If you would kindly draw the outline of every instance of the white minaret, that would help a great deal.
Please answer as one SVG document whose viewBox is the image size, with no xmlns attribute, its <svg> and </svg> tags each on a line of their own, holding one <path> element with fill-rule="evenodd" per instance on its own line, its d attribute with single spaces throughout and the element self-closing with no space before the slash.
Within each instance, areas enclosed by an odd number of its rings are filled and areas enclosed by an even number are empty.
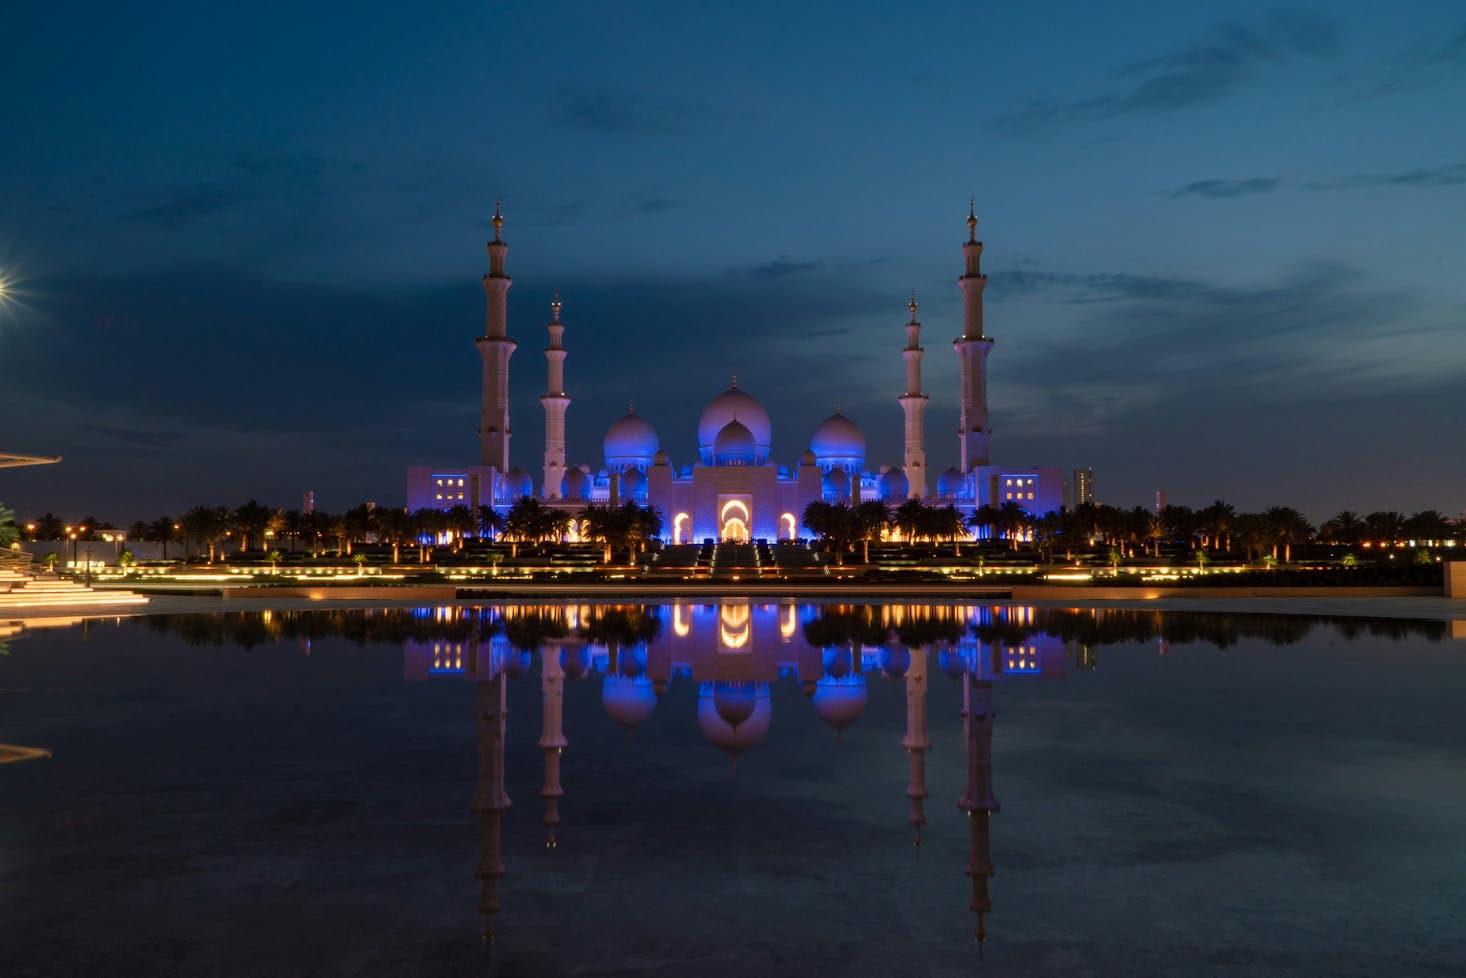
<svg viewBox="0 0 1466 978">
<path fill-rule="evenodd" d="M 970 199 L 970 208 L 968 220 L 969 240 L 963 244 L 965 270 L 958 283 L 963 292 L 964 320 L 962 337 L 954 342 L 954 350 L 959 358 L 961 371 L 960 468 L 965 475 L 975 467 L 988 464 L 990 430 L 986 386 L 986 362 L 994 341 L 984 334 L 982 301 L 987 277 L 979 272 L 983 244 L 974 237 L 977 224 L 974 201 Z"/>
<path fill-rule="evenodd" d="M 500 239 L 503 221 L 498 200 L 493 219 L 494 239 L 486 245 L 490 262 L 490 272 L 482 278 L 487 302 L 485 334 L 475 342 L 483 357 L 483 382 L 481 420 L 479 431 L 480 449 L 480 464 L 495 467 L 500 478 L 508 470 L 510 433 L 509 414 L 509 360 L 518 343 L 507 337 L 507 292 L 512 281 L 504 272 L 504 260 L 509 246 Z"/>
<path fill-rule="evenodd" d="M 552 318 L 548 326 L 550 343 L 545 352 L 547 360 L 547 392 L 539 398 L 545 410 L 545 439 L 543 497 L 547 499 L 560 499 L 562 482 L 565 472 L 565 415 L 571 400 L 564 391 L 564 363 L 567 353 L 562 343 L 564 327 L 560 322 L 561 305 L 557 291 L 551 304 Z"/>
<path fill-rule="evenodd" d="M 909 487 L 909 498 L 918 499 L 927 495 L 926 460 L 924 445 L 924 414 L 929 398 L 921 392 L 921 363 L 924 352 L 919 343 L 921 325 L 916 319 L 917 305 L 914 289 L 909 304 L 911 319 L 905 326 L 907 343 L 903 351 L 906 367 L 906 392 L 898 399 L 904 413 L 904 465 Z"/>
</svg>

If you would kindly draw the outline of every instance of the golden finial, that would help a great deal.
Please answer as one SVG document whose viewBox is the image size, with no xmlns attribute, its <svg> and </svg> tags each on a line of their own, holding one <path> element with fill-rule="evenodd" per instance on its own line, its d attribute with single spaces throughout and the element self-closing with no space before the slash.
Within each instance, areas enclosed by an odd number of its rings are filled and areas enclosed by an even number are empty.
<svg viewBox="0 0 1466 978">
<path fill-rule="evenodd" d="M 635 415 L 634 406 L 634 399 L 628 401 L 628 415 Z"/>
<path fill-rule="evenodd" d="M 737 388 L 737 380 L 736 371 L 732 373 L 732 388 L 735 389 Z"/>
<path fill-rule="evenodd" d="M 503 224 L 503 220 L 501 212 L 501 205 L 500 198 L 496 197 L 495 210 L 492 220 L 495 234 L 495 241 L 500 241 L 500 234 Z"/>
<path fill-rule="evenodd" d="M 911 313 L 913 322 L 915 318 L 918 307 L 915 290 L 912 289 L 908 307 Z"/>
<path fill-rule="evenodd" d="M 558 323 L 562 304 L 559 295 L 558 290 L 554 290 L 551 306 L 553 320 Z"/>
<path fill-rule="evenodd" d="M 975 242 L 975 230 L 978 222 L 975 213 L 975 197 L 969 197 L 969 215 L 967 220 L 967 224 L 969 228 L 969 242 Z"/>
</svg>

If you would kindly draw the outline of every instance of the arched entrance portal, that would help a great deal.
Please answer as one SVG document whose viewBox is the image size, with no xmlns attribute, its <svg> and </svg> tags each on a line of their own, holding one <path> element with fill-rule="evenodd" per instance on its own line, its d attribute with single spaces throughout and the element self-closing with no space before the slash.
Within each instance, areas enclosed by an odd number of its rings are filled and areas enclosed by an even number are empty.
<svg viewBox="0 0 1466 978">
<path fill-rule="evenodd" d="M 746 544 L 750 542 L 751 537 L 747 524 L 741 519 L 735 516 L 725 519 L 721 531 L 721 542 L 727 543 Z"/>
<path fill-rule="evenodd" d="M 721 542 L 743 544 L 751 542 L 751 514 L 748 501 L 737 498 L 724 500 L 719 510 L 719 538 Z"/>
</svg>

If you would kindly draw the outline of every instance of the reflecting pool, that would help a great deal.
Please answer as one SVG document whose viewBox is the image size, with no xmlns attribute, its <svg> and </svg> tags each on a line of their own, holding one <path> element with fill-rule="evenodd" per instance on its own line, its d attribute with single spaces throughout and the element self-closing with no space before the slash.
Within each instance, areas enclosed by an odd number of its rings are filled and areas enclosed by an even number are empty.
<svg viewBox="0 0 1466 978">
<path fill-rule="evenodd" d="M 0 843 L 0 974 L 444 974 L 1301 975 L 1462 974 L 1466 945 L 1466 647 L 1442 622 L 1034 608 L 1008 605 L 803 605 L 729 600 L 713 604 L 499 605 L 154 616 L 80 623 L 0 622 L 0 762 Z"/>
</svg>

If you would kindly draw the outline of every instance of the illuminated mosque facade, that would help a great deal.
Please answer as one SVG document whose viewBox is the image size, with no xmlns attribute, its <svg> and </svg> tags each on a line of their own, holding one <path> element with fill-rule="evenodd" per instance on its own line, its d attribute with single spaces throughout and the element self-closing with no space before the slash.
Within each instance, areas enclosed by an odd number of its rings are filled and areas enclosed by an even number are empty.
<svg viewBox="0 0 1466 978">
<path fill-rule="evenodd" d="M 1067 503 L 1067 484 L 1059 467 L 1004 468 L 990 465 L 987 360 L 995 341 L 983 329 L 983 294 L 987 279 L 979 267 L 984 244 L 976 238 L 977 217 L 970 208 L 959 285 L 963 294 L 963 331 L 953 345 L 960 362 L 959 465 L 940 473 L 932 487 L 927 469 L 924 415 L 930 398 L 923 390 L 921 330 L 914 293 L 904 331 L 905 390 L 897 399 L 904 416 L 901 463 L 872 469 L 867 462 L 867 442 L 861 427 L 837 410 L 817 426 L 794 465 L 774 464 L 770 415 L 757 398 L 734 381 L 704 406 L 697 424 L 698 456 L 692 464 L 674 465 L 652 424 L 631 409 L 605 431 L 601 466 L 567 463 L 566 426 L 571 399 L 565 384 L 566 349 L 559 296 L 552 301 L 548 333 L 542 474 L 538 492 L 532 474 L 511 463 L 510 360 L 518 344 L 507 333 L 507 295 L 511 281 L 504 268 L 508 245 L 502 238 L 503 218 L 496 204 L 493 239 L 487 245 L 490 271 L 482 278 L 487 300 L 485 332 L 476 342 L 483 362 L 479 466 L 455 468 L 419 466 L 408 468 L 407 509 L 492 506 L 506 510 L 522 497 L 537 496 L 548 506 L 579 512 L 591 503 L 618 505 L 626 500 L 654 507 L 663 514 L 665 542 L 792 540 L 808 535 L 799 522 L 805 506 L 816 501 L 857 503 L 874 499 L 896 506 L 909 499 L 954 506 L 965 515 L 982 505 L 1015 502 L 1035 516 L 1054 511 Z"/>
</svg>

